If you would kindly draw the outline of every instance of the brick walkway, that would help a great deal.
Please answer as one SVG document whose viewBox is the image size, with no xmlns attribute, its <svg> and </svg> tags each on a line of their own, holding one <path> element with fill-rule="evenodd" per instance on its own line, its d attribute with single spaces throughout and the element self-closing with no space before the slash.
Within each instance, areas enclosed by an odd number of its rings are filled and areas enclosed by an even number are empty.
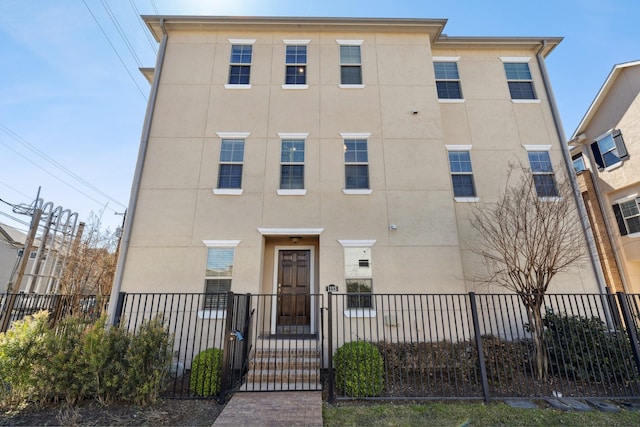
<svg viewBox="0 0 640 427">
<path fill-rule="evenodd" d="M 322 411 L 322 391 L 309 391 L 305 392 L 236 392 L 213 424 L 215 427 L 231 426 L 235 427 L 246 426 L 302 426 L 319 427 L 323 426 Z"/>
</svg>

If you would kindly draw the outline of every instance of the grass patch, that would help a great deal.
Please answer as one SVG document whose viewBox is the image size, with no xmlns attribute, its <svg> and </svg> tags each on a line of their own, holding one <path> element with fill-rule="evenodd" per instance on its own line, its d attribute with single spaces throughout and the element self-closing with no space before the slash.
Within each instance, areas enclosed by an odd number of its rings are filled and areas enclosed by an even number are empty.
<svg viewBox="0 0 640 427">
<path fill-rule="evenodd" d="M 622 410 L 617 413 L 607 413 L 594 410 L 589 412 L 561 411 L 545 407 L 541 409 L 525 409 L 513 408 L 503 403 L 497 402 L 488 404 L 478 403 L 444 403 L 435 402 L 420 404 L 365 404 L 343 403 L 335 406 L 325 405 L 323 409 L 324 426 L 422 426 L 426 425 L 443 426 L 552 426 L 560 425 L 577 426 L 603 426 L 607 425 L 624 426 L 640 426 L 640 412 Z"/>
</svg>

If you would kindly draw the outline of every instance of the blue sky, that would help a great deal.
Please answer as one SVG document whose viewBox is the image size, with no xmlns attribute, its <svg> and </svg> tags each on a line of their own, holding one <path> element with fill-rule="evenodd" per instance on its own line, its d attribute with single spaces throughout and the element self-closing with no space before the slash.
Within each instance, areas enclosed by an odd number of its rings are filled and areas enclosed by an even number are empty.
<svg viewBox="0 0 640 427">
<path fill-rule="evenodd" d="M 227 0 L 0 0 L 0 199 L 13 203 L 30 203 L 41 185 L 43 199 L 77 212 L 83 221 L 93 212 L 103 211 L 103 223 L 113 229 L 123 220 L 114 212 L 123 212 L 128 202 L 149 88 L 137 68 L 154 66 L 157 46 L 149 40 L 137 14 L 362 17 L 431 18 L 449 19 L 444 32 L 451 36 L 561 36 L 565 39 L 546 60 L 566 134 L 571 135 L 614 64 L 640 59 L 640 2 L 636 0 L 561 0 L 529 2 L 514 1 L 350 0 Z M 26 227 L 10 219 L 8 215 L 28 221 L 28 217 L 13 214 L 7 205 L 0 203 L 0 222 Z"/>
</svg>

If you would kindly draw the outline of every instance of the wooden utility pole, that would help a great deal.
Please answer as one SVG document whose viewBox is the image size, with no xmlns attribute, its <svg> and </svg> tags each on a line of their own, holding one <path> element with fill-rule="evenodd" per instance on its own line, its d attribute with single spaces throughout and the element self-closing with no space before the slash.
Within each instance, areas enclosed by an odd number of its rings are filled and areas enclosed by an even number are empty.
<svg viewBox="0 0 640 427">
<path fill-rule="evenodd" d="M 23 252 L 20 261 L 20 265 L 15 282 L 9 282 L 7 289 L 7 293 L 12 293 L 14 290 L 14 283 L 17 290 L 19 290 L 21 285 L 30 255 L 31 251 L 42 213 L 42 208 L 36 208 L 34 212 L 27 237 L 23 248 Z M 36 207 L 37 205 L 37 198 L 36 200 Z"/>
</svg>

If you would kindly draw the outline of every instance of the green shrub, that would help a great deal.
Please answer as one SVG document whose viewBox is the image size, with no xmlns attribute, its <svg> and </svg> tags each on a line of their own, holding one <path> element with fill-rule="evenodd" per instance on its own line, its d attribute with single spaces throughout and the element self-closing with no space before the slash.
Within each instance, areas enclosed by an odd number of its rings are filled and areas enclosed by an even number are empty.
<svg viewBox="0 0 640 427">
<path fill-rule="evenodd" d="M 383 360 L 378 349 L 372 343 L 363 341 L 355 341 L 346 343 L 337 350 L 333 359 L 336 372 L 337 387 L 349 396 L 354 397 L 370 397 L 379 396 L 382 392 L 384 385 L 384 369 Z"/>
<path fill-rule="evenodd" d="M 201 352 L 195 356 L 192 362 L 190 377 L 190 392 L 194 395 L 204 397 L 216 396 L 220 393 L 223 356 L 223 351 L 217 348 L 210 348 Z"/>
<path fill-rule="evenodd" d="M 48 320 L 49 314 L 45 311 L 41 311 L 32 316 L 28 316 L 21 320 L 13 322 L 12 326 L 6 333 L 0 333 L 0 379 L 2 383 L 0 390 L 0 402 L 4 406 L 22 405 L 28 401 L 37 402 L 43 400 L 42 394 L 46 387 L 47 383 L 42 364 L 48 357 L 47 348 Z"/>
<path fill-rule="evenodd" d="M 140 405 L 145 405 L 155 403 L 165 385 L 167 379 L 172 358 L 172 347 L 173 341 L 159 317 L 148 322 L 143 323 L 132 337 L 124 357 L 124 362 L 126 366 L 126 374 L 123 386 L 123 397 Z"/>
<path fill-rule="evenodd" d="M 591 381 L 599 381 L 615 379 L 623 381 L 638 377 L 635 368 L 631 362 L 631 346 L 625 331 L 610 331 L 599 317 L 568 316 L 556 314 L 551 310 L 547 310 L 544 320 L 546 344 L 548 348 L 550 367 L 555 374 L 562 375 L 568 374 L 570 378 Z"/>
</svg>

